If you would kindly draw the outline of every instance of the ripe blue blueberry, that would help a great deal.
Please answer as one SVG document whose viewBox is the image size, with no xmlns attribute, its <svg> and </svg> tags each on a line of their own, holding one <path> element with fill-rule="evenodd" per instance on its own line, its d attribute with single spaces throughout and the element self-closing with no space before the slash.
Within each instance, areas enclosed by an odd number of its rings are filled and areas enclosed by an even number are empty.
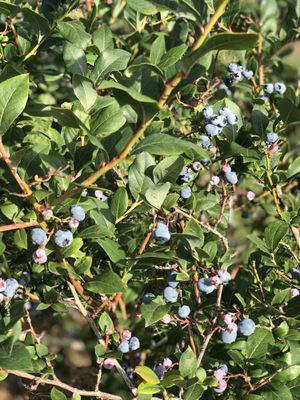
<svg viewBox="0 0 300 400">
<path fill-rule="evenodd" d="M 215 136 L 219 134 L 222 130 L 223 129 L 219 130 L 221 129 L 217 126 L 212 124 L 207 124 L 205 127 L 206 132 L 211 136 Z"/>
<path fill-rule="evenodd" d="M 230 63 L 228 66 L 228 70 L 233 73 L 235 73 L 239 71 L 239 66 L 235 63 Z"/>
<path fill-rule="evenodd" d="M 118 351 L 122 352 L 123 353 L 128 353 L 129 351 L 129 343 L 127 342 L 121 342 L 118 347 Z"/>
<path fill-rule="evenodd" d="M 179 307 L 178 312 L 179 317 L 184 319 L 188 317 L 190 313 L 190 307 L 186 305 L 181 306 L 183 307 Z"/>
<path fill-rule="evenodd" d="M 249 70 L 246 70 L 242 71 L 243 76 L 248 79 L 252 78 L 253 76 L 253 71 Z"/>
<path fill-rule="evenodd" d="M 264 87 L 264 89 L 265 93 L 272 94 L 274 90 L 274 85 L 272 84 L 266 84 Z"/>
<path fill-rule="evenodd" d="M 129 349 L 132 351 L 134 351 L 140 348 L 140 342 L 138 338 L 136 337 L 132 337 L 129 342 Z"/>
<path fill-rule="evenodd" d="M 185 199 L 187 199 L 191 197 L 192 193 L 191 187 L 187 186 L 189 187 L 186 187 L 182 189 L 181 190 L 181 197 Z"/>
<path fill-rule="evenodd" d="M 239 322 L 238 328 L 240 333 L 245 336 L 249 336 L 253 334 L 255 330 L 255 324 L 253 320 L 251 319 L 244 319 L 240 324 Z"/>
<path fill-rule="evenodd" d="M 214 286 L 210 279 L 206 278 L 200 278 L 198 282 L 198 286 L 199 290 L 208 294 L 213 292 L 216 288 L 215 284 Z"/>
<path fill-rule="evenodd" d="M 171 271 L 168 276 L 167 280 L 168 286 L 169 286 L 175 289 L 179 284 L 179 281 L 176 280 L 177 272 L 175 271 Z"/>
<path fill-rule="evenodd" d="M 167 242 L 170 240 L 171 236 L 168 228 L 167 225 L 162 222 L 158 222 L 156 225 L 154 232 L 154 235 L 158 243 L 162 244 Z"/>
<path fill-rule="evenodd" d="M 73 240 L 73 235 L 71 231 L 65 230 L 58 230 L 55 234 L 54 239 L 56 244 L 60 247 L 66 247 L 70 245 Z"/>
<path fill-rule="evenodd" d="M 80 222 L 84 220 L 85 218 L 85 213 L 84 209 L 80 206 L 75 205 L 71 207 L 71 211 L 73 218 Z"/>
<path fill-rule="evenodd" d="M 266 137 L 266 143 L 268 144 L 275 143 L 278 139 L 278 135 L 275 133 L 268 133 Z"/>
<path fill-rule="evenodd" d="M 44 230 L 40 228 L 33 228 L 31 232 L 31 238 L 33 243 L 39 245 L 40 245 L 46 242 L 47 240 L 47 236 Z"/>
<path fill-rule="evenodd" d="M 281 94 L 281 95 L 285 93 L 286 89 L 286 87 L 284 83 L 278 83 L 278 82 L 274 84 L 274 87 L 277 92 Z"/>
<path fill-rule="evenodd" d="M 167 301 L 171 303 L 175 303 L 176 302 L 178 297 L 178 293 L 177 290 L 169 286 L 164 289 L 164 297 L 166 300 Z"/>
<path fill-rule="evenodd" d="M 3 294 L 8 297 L 13 297 L 18 289 L 19 285 L 18 281 L 16 279 L 12 278 L 8 278 L 5 282 L 6 284 L 6 288 Z"/>
<path fill-rule="evenodd" d="M 219 365 L 218 369 L 221 369 L 224 373 L 226 376 L 228 372 L 228 368 L 226 364 L 222 364 L 220 365 Z"/>
<path fill-rule="evenodd" d="M 153 369 L 153 370 L 158 377 L 158 378 L 163 379 L 164 375 L 167 370 L 167 369 L 164 365 L 160 363 L 161 364 L 156 365 Z"/>
<path fill-rule="evenodd" d="M 225 172 L 225 176 L 227 181 L 232 184 L 234 185 L 235 184 L 238 182 L 238 178 L 236 173 L 233 171 L 227 171 L 229 172 Z"/>
<path fill-rule="evenodd" d="M 237 332 L 233 331 L 231 331 L 231 332 L 225 329 L 224 329 L 221 334 L 221 338 L 223 342 L 223 343 L 227 344 L 231 344 L 232 343 L 236 340 L 237 336 Z"/>
<path fill-rule="evenodd" d="M 143 302 L 145 303 L 149 303 L 153 300 L 154 300 L 156 296 L 152 293 L 148 293 L 144 295 L 143 298 Z"/>
<path fill-rule="evenodd" d="M 227 116 L 227 120 L 230 125 L 235 125 L 237 123 L 238 119 L 236 115 L 232 113 Z"/>
<path fill-rule="evenodd" d="M 181 179 L 183 182 L 189 182 L 192 178 L 191 174 L 187 173 L 188 174 L 183 175 Z"/>
<path fill-rule="evenodd" d="M 218 115 L 220 116 L 216 116 L 211 119 L 211 123 L 214 125 L 221 127 L 225 127 L 227 123 L 226 117 L 222 115 Z"/>
<path fill-rule="evenodd" d="M 200 138 L 201 145 L 203 148 L 207 148 L 210 147 L 211 143 L 210 139 L 209 137 L 205 135 L 201 135 Z"/>
<path fill-rule="evenodd" d="M 223 84 L 220 84 L 218 88 L 221 90 L 224 90 L 227 96 L 229 96 L 233 93 L 232 92 L 229 88 L 228 85 L 224 84 L 226 83 L 221 83 Z"/>
<path fill-rule="evenodd" d="M 203 109 L 203 113 L 204 117 L 208 119 L 212 117 L 213 115 L 213 108 L 209 106 L 210 107 L 207 107 Z"/>
</svg>

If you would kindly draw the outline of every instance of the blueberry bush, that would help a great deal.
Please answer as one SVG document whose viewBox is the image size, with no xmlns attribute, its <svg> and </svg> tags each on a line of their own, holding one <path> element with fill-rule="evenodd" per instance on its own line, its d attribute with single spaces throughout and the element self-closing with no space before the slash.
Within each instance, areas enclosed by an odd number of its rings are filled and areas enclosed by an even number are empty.
<svg viewBox="0 0 300 400">
<path fill-rule="evenodd" d="M 181 399 L 186 400 L 209 399 L 287 400 L 300 399 L 300 368 L 299 223 L 300 185 L 299 125 L 300 119 L 298 70 L 300 1 L 294 0 L 27 0 L 0 1 L 0 155 L 1 202 L 0 207 L 0 376 L 3 385 L 10 379 L 20 379 L 29 399 L 75 400 L 86 399 Z M 71 338 L 80 338 L 92 360 L 87 377 L 82 375 L 82 368 L 71 370 L 63 349 L 50 346 L 55 326 L 58 342 L 62 331 Z"/>
</svg>

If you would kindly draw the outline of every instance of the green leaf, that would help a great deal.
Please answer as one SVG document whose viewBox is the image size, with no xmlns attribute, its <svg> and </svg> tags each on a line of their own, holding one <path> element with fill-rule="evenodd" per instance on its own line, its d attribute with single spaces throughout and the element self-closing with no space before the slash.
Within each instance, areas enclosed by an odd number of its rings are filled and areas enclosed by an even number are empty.
<svg viewBox="0 0 300 400">
<path fill-rule="evenodd" d="M 263 137 L 264 134 L 269 122 L 268 117 L 262 112 L 259 110 L 255 109 L 252 111 L 251 120 L 253 130 L 258 136 Z"/>
<path fill-rule="evenodd" d="M 147 15 L 153 15 L 157 13 L 159 11 L 158 10 L 157 6 L 150 1 L 146 0 L 128 0 L 127 3 L 128 6 L 134 10 L 142 14 Z"/>
<path fill-rule="evenodd" d="M 64 258 L 71 257 L 76 257 L 77 255 L 77 253 L 83 245 L 83 241 L 82 239 L 77 237 L 73 239 L 72 243 L 68 246 L 62 249 L 61 248 L 61 253 Z"/>
<path fill-rule="evenodd" d="M 126 254 L 122 248 L 119 244 L 119 243 L 113 240 L 109 239 L 105 238 L 107 239 L 101 239 L 97 240 L 97 242 L 102 248 L 106 253 L 112 262 L 117 263 L 125 259 L 126 258 Z"/>
<path fill-rule="evenodd" d="M 170 182 L 175 184 L 178 177 L 184 165 L 184 159 L 183 157 L 171 156 L 172 157 L 167 157 L 159 163 L 157 165 L 154 169 L 153 172 L 154 181 L 155 183 L 162 182 L 160 183 L 166 182 Z"/>
<path fill-rule="evenodd" d="M 246 356 L 248 359 L 252 359 L 261 358 L 265 356 L 268 350 L 269 346 L 274 345 L 274 338 L 271 332 L 268 330 L 264 328 L 256 328 L 255 332 L 249 337 L 248 337 L 246 345 Z"/>
<path fill-rule="evenodd" d="M 155 165 L 155 160 L 150 154 L 146 152 L 142 152 L 141 154 L 138 154 L 134 162 L 129 169 L 128 178 L 130 191 L 135 199 L 137 199 L 138 195 L 145 192 L 147 188 L 153 184 L 152 180 L 146 175 L 146 171 Z"/>
<path fill-rule="evenodd" d="M 145 198 L 150 205 L 158 209 L 160 209 L 170 189 L 171 185 L 168 181 L 167 183 L 154 185 L 148 188 L 145 193 Z"/>
<path fill-rule="evenodd" d="M 109 334 L 109 335 L 113 334 L 115 330 L 113 322 L 111 318 L 107 312 L 102 312 L 102 313 L 99 319 L 98 324 L 102 333 L 105 334 Z"/>
<path fill-rule="evenodd" d="M 6 80 L 0 83 L 0 135 L 3 135 L 22 112 L 24 109 L 28 98 L 29 86 L 29 74 L 24 74 L 22 75 L 16 76 Z"/>
<path fill-rule="evenodd" d="M 293 400 L 293 396 L 292 396 L 291 392 L 287 386 L 282 384 L 271 384 L 263 388 L 266 389 L 261 393 L 263 397 L 261 397 L 265 400 Z"/>
<path fill-rule="evenodd" d="M 74 92 L 76 96 L 82 105 L 85 110 L 86 111 L 90 109 L 94 104 L 98 96 L 96 91 L 94 88 L 92 83 L 86 78 L 80 75 L 74 75 L 73 80 L 73 86 Z"/>
<path fill-rule="evenodd" d="M 287 233 L 289 228 L 288 224 L 282 221 L 275 221 L 269 225 L 265 230 L 265 236 L 266 244 L 269 249 L 269 250 L 274 251 L 278 245 L 279 243 Z"/>
<path fill-rule="evenodd" d="M 128 196 L 127 192 L 125 188 L 119 188 L 114 194 L 111 201 L 110 208 L 113 215 L 117 218 L 123 215 L 126 211 L 128 207 Z"/>
<path fill-rule="evenodd" d="M 142 315 L 145 320 L 145 327 L 147 327 L 162 319 L 163 316 L 169 312 L 170 308 L 170 306 L 165 304 L 161 297 L 158 297 L 150 303 L 148 304 L 143 303 L 141 307 L 141 311 Z"/>
<path fill-rule="evenodd" d="M 104 24 L 94 32 L 92 36 L 92 40 L 93 44 L 97 47 L 100 52 L 107 50 L 105 49 L 110 50 L 114 48 L 112 33 L 108 26 Z"/>
<path fill-rule="evenodd" d="M 194 63 L 198 61 L 203 55 L 211 51 L 216 50 L 250 50 L 256 47 L 258 39 L 258 34 L 254 33 L 221 33 L 215 35 L 211 37 L 197 50 L 184 58 L 184 62 L 185 66 L 189 66 Z"/>
<path fill-rule="evenodd" d="M 18 342 L 14 344 L 12 348 L 6 347 L 5 344 L 7 342 L 2 342 L 0 345 L 0 368 L 7 369 L 14 369 L 22 371 L 31 370 L 32 366 L 31 358 L 30 354 L 23 343 Z"/>
<path fill-rule="evenodd" d="M 179 155 L 187 151 L 191 148 L 191 143 L 180 139 L 170 135 L 164 134 L 153 134 L 148 136 L 137 145 L 133 152 L 134 153 L 147 152 L 151 154 L 168 156 L 175 155 Z"/>
<path fill-rule="evenodd" d="M 155 385 L 160 383 L 160 381 L 154 371 L 149 368 L 145 366 L 137 366 L 135 369 L 135 373 L 139 375 L 143 380 L 150 384 Z"/>
<path fill-rule="evenodd" d="M 27 234 L 25 229 L 18 229 L 14 234 L 14 241 L 15 245 L 21 249 L 26 249 L 28 248 L 27 239 Z"/>
<path fill-rule="evenodd" d="M 282 99 L 280 99 L 277 104 L 278 109 L 280 113 L 280 116 L 283 121 L 287 123 L 292 123 L 300 121 L 300 108 L 295 106 L 292 102 L 292 101 L 286 98 Z"/>
<path fill-rule="evenodd" d="M 104 81 L 97 87 L 101 90 L 110 89 L 116 89 L 122 91 L 126 93 L 135 100 L 142 103 L 156 103 L 156 100 L 142 94 L 136 90 L 132 88 L 127 87 L 120 83 L 112 80 L 108 80 L 110 81 Z"/>
<path fill-rule="evenodd" d="M 50 397 L 51 395 L 51 400 L 67 400 L 67 398 L 65 394 L 59 390 L 54 387 L 51 390 Z"/>
<path fill-rule="evenodd" d="M 179 368 L 180 374 L 184 377 L 189 377 L 194 376 L 197 370 L 197 361 L 196 356 L 190 347 L 188 347 L 186 351 L 181 355 L 179 362 Z"/>
<path fill-rule="evenodd" d="M 152 394 L 159 393 L 161 390 L 160 386 L 151 384 L 146 382 L 142 382 L 138 387 L 138 393 L 141 394 Z"/>
<path fill-rule="evenodd" d="M 166 68 L 170 67 L 180 60 L 187 49 L 187 45 L 183 44 L 172 48 L 163 55 L 159 64 L 159 67 L 163 69 Z"/>
<path fill-rule="evenodd" d="M 120 293 L 124 292 L 126 289 L 126 287 L 119 276 L 115 272 L 111 271 L 107 271 L 96 277 L 93 280 L 88 282 L 85 286 L 86 289 L 92 292 L 97 293 L 109 294 Z"/>
<path fill-rule="evenodd" d="M 191 400 L 200 399 L 203 392 L 204 392 L 204 388 L 199 384 L 193 384 L 195 385 L 191 385 L 185 392 L 183 398 L 185 400 Z"/>
<path fill-rule="evenodd" d="M 131 54 L 123 50 L 119 49 L 107 49 L 102 52 L 98 58 L 95 64 L 92 72 L 90 77 L 95 84 L 101 83 L 111 72 L 124 70 L 127 67 Z"/>
<path fill-rule="evenodd" d="M 286 176 L 287 178 L 288 179 L 299 173 L 300 173 L 300 156 L 299 156 L 289 165 Z"/>
<path fill-rule="evenodd" d="M 164 34 L 160 33 L 153 43 L 152 43 L 150 51 L 150 62 L 156 65 L 158 65 L 162 57 L 165 53 L 166 49 L 165 44 L 165 39 Z"/>
<path fill-rule="evenodd" d="M 109 106 L 97 112 L 92 114 L 91 123 L 91 134 L 101 138 L 105 137 L 117 131 L 126 123 L 126 119 L 123 114 L 118 104 L 116 103 Z"/>
<path fill-rule="evenodd" d="M 86 32 L 83 24 L 79 21 L 75 20 L 70 20 L 72 21 L 65 21 L 63 22 L 61 21 L 57 23 L 61 36 L 66 40 L 77 47 L 82 49 L 82 51 L 86 49 L 90 41 L 91 37 L 91 35 Z"/>
</svg>

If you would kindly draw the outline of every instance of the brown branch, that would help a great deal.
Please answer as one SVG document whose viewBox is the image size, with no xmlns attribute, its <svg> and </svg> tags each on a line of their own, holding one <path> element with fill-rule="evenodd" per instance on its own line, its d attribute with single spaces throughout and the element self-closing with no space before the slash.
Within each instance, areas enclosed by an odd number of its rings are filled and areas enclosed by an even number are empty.
<svg viewBox="0 0 300 400">
<path fill-rule="evenodd" d="M 122 398 L 105 392 L 99 391 L 89 391 L 76 388 L 69 385 L 57 379 L 49 379 L 33 375 L 26 372 L 15 370 L 0 370 L 3 372 L 36 382 L 40 384 L 44 384 L 58 387 L 69 392 L 73 393 L 78 394 L 85 397 L 96 397 L 102 400 L 122 400 Z"/>
<path fill-rule="evenodd" d="M 14 230 L 31 227 L 40 225 L 39 224 L 39 223 L 37 220 L 30 222 L 24 222 L 12 224 L 1 226 L 0 227 L 0 232 Z"/>
<path fill-rule="evenodd" d="M 175 208 L 175 212 L 183 215 L 187 218 L 194 220 L 196 222 L 205 229 L 210 232 L 214 234 L 219 237 L 222 241 L 226 250 L 229 250 L 229 246 L 227 238 L 218 231 L 217 229 L 213 228 L 209 225 L 199 220 L 185 212 L 179 209 Z"/>
</svg>

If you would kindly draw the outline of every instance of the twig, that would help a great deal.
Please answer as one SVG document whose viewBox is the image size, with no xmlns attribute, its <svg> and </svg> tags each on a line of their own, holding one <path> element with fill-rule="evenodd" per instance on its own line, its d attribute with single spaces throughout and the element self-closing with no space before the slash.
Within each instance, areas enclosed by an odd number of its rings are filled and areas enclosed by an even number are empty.
<svg viewBox="0 0 300 400">
<path fill-rule="evenodd" d="M 49 379 L 33 375 L 26 372 L 15 370 L 1 370 L 1 372 L 5 372 L 22 378 L 37 382 L 37 383 L 49 385 L 58 387 L 72 393 L 78 394 L 85 397 L 96 397 L 102 400 L 122 400 L 122 398 L 105 392 L 99 391 L 89 391 L 76 388 L 69 385 L 59 380 Z"/>
<path fill-rule="evenodd" d="M 29 222 L 24 222 L 12 224 L 1 226 L 0 227 L 0 232 L 14 230 L 31 227 L 40 225 L 38 224 L 40 223 L 37 220 Z"/>
<path fill-rule="evenodd" d="M 221 234 L 218 230 L 213 228 L 209 225 L 199 220 L 185 212 L 179 209 L 175 208 L 175 212 L 176 212 L 183 215 L 187 218 L 194 220 L 196 222 L 205 229 L 219 237 L 222 241 L 226 250 L 229 250 L 229 246 L 227 238 Z"/>
<path fill-rule="evenodd" d="M 100 332 L 97 327 L 94 321 L 91 317 L 88 312 L 83 305 L 75 289 L 75 288 L 71 282 L 68 282 L 68 285 L 74 297 L 76 305 L 77 305 L 78 309 L 85 318 L 86 318 L 92 329 L 99 341 L 103 342 L 103 339 Z M 137 392 L 137 391 L 135 387 L 129 378 L 126 373 L 117 360 L 115 360 L 115 366 L 118 372 L 122 377 L 127 385 L 130 389 L 135 396 Z"/>
</svg>

